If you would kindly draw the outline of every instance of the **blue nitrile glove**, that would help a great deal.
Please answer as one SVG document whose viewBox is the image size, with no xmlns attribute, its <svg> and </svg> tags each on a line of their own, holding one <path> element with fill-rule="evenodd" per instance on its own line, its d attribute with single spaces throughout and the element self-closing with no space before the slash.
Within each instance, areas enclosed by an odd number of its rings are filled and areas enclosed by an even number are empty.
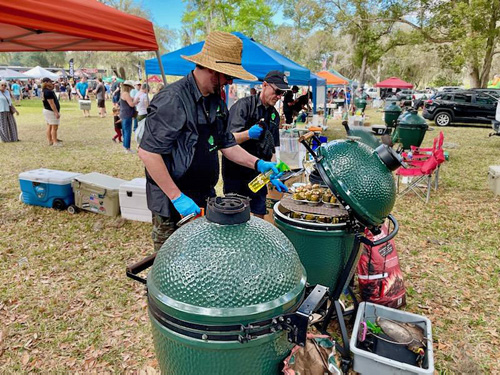
<svg viewBox="0 0 500 375">
<path fill-rule="evenodd" d="M 248 134 L 250 139 L 259 139 L 263 131 L 263 127 L 262 129 L 257 123 L 256 125 L 254 125 L 248 130 Z"/>
<path fill-rule="evenodd" d="M 189 215 L 193 213 L 197 214 L 198 215 L 201 211 L 197 204 L 190 198 L 182 193 L 179 197 L 174 200 L 172 200 L 172 202 L 176 210 L 178 211 L 180 215 L 185 216 Z"/>
<path fill-rule="evenodd" d="M 288 192 L 288 188 L 284 185 L 282 181 L 278 179 L 272 179 L 271 181 L 272 185 L 276 188 L 278 192 Z"/>
<path fill-rule="evenodd" d="M 270 170 L 272 170 L 274 174 L 278 174 L 280 172 L 279 171 L 276 166 L 276 163 L 272 162 L 268 162 L 261 159 L 259 159 L 256 164 L 256 167 L 257 171 L 264 174 Z"/>
</svg>

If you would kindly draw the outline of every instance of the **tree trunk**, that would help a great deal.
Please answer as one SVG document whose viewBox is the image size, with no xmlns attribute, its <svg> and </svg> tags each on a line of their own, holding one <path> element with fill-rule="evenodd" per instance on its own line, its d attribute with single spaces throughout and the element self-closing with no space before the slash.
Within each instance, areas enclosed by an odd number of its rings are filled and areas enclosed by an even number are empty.
<svg viewBox="0 0 500 375">
<path fill-rule="evenodd" d="M 481 86 L 481 82 L 479 74 L 479 70 L 477 66 L 471 66 L 470 71 L 469 69 L 470 84 L 470 88 L 480 88 Z"/>
<path fill-rule="evenodd" d="M 500 10 L 499 7 L 498 2 L 493 1 L 491 5 L 492 5 L 491 14 L 489 22 L 488 29 L 490 32 L 487 39 L 482 71 L 481 72 L 480 79 L 481 87 L 486 89 L 489 78 L 489 75 L 491 70 L 494 51 L 495 45 L 497 41 L 496 36 L 497 33 L 493 32 L 496 28 L 497 21 L 499 17 Z"/>
<path fill-rule="evenodd" d="M 363 57 L 362 61 L 360 74 L 359 81 L 359 86 L 360 88 L 364 88 L 367 65 L 366 63 L 367 59 L 367 58 L 366 54 L 363 54 Z"/>
</svg>

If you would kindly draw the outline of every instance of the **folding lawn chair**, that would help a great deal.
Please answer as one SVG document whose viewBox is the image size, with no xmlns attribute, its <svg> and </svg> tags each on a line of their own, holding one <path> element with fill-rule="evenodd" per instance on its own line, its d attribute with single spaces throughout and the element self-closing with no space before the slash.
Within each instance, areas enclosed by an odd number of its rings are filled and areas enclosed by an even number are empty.
<svg viewBox="0 0 500 375">
<path fill-rule="evenodd" d="M 430 194 L 432 187 L 432 179 L 440 164 L 436 157 L 437 150 L 429 156 L 420 166 L 410 166 L 410 168 L 400 168 L 396 171 L 397 179 L 397 190 L 399 195 L 404 195 L 410 192 L 413 192 L 428 204 L 430 198 Z M 404 176 L 409 180 L 404 190 L 400 191 L 401 180 Z"/>
<path fill-rule="evenodd" d="M 419 147 L 411 146 L 412 158 L 415 161 L 409 163 L 416 166 L 423 164 L 424 161 L 428 159 L 433 153 L 439 163 L 438 167 L 434 176 L 434 190 L 437 190 L 439 183 L 439 170 L 441 169 L 441 165 L 446 159 L 444 153 L 443 146 L 444 140 L 444 136 L 443 132 L 439 132 L 439 136 L 436 138 L 434 138 L 434 142 L 432 148 L 428 147 Z"/>
<path fill-rule="evenodd" d="M 411 146 L 411 152 L 412 154 L 410 158 L 408 153 L 403 153 L 402 155 L 406 163 L 414 167 L 422 166 L 427 159 L 433 154 L 438 162 L 438 166 L 436 171 L 434 175 L 434 189 L 437 190 L 438 186 L 440 166 L 446 159 L 444 153 L 443 147 L 444 140 L 444 136 L 443 132 L 440 132 L 439 136 L 434 139 L 432 148 L 427 148 Z"/>
</svg>

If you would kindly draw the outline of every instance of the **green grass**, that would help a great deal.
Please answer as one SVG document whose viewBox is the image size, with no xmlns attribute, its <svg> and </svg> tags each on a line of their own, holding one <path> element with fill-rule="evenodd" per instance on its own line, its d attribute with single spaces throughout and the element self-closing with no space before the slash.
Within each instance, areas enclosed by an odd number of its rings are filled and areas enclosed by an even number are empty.
<svg viewBox="0 0 500 375">
<path fill-rule="evenodd" d="M 75 103 L 63 102 L 59 137 L 65 142 L 62 148 L 49 147 L 46 143 L 41 103 L 37 101 L 23 101 L 17 121 L 21 142 L 0 144 L 0 347 L 0 373 L 120 373 L 157 370 L 147 312 L 144 288 L 125 277 L 125 267 L 151 253 L 150 224 L 120 220 L 85 212 L 75 215 L 20 203 L 18 177 L 20 172 L 42 167 L 85 173 L 96 171 L 128 180 L 145 174 L 138 156 L 124 154 L 121 146 L 110 141 L 114 133 L 111 117 L 100 119 L 94 104 L 91 118 L 83 118 Z M 434 345 L 436 368 L 439 374 L 495 374 L 500 368 L 498 349 L 500 345 L 499 244 L 500 198 L 493 196 L 487 185 L 488 165 L 500 165 L 500 137 L 488 138 L 489 129 L 478 127 L 448 127 L 427 133 L 424 145 L 429 146 L 439 130 L 443 130 L 446 143 L 454 143 L 456 148 L 449 148 L 450 159 L 441 170 L 439 191 L 433 193 L 427 206 L 415 196 L 409 195 L 398 199 L 393 213 L 402 225 L 396 242 L 408 292 L 408 311 L 426 315 L 433 323 Z M 332 138 L 346 136 L 338 121 L 331 121 L 328 135 Z M 381 123 L 381 113 L 369 110 L 371 124 Z"/>
</svg>

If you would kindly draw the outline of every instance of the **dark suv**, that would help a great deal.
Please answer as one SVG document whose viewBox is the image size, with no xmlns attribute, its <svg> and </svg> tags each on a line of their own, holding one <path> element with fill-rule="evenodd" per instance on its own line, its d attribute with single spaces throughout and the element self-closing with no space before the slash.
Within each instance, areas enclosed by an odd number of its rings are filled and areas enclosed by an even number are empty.
<svg viewBox="0 0 500 375">
<path fill-rule="evenodd" d="M 477 90 L 462 90 L 450 92 L 438 92 L 432 99 L 425 102 L 423 112 L 423 117 L 429 120 L 433 120 L 439 126 L 446 126 L 453 122 L 456 123 L 464 123 L 468 122 L 477 123 L 488 123 L 495 118 L 497 99 L 487 91 Z"/>
</svg>

